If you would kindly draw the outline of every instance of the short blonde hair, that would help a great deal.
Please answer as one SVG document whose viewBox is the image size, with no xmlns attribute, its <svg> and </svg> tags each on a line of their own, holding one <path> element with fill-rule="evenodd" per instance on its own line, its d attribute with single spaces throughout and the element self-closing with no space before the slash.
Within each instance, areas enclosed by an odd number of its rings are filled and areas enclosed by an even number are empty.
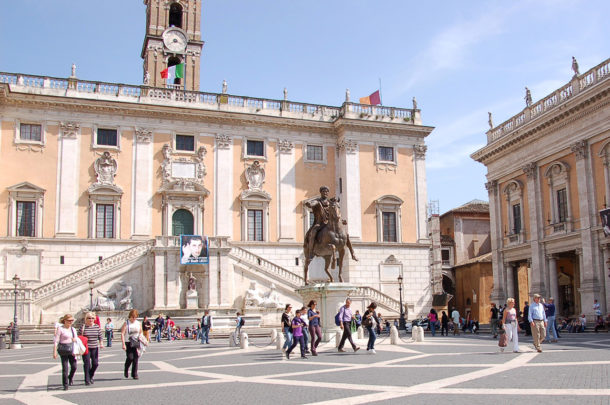
<svg viewBox="0 0 610 405">
<path fill-rule="evenodd" d="M 513 304 L 515 301 L 515 299 L 513 298 L 508 298 L 507 301 L 507 305 L 512 302 Z"/>
<path fill-rule="evenodd" d="M 87 317 L 91 317 L 95 319 L 96 316 L 95 313 L 91 312 L 87 312 L 84 317 L 87 318 Z"/>
</svg>

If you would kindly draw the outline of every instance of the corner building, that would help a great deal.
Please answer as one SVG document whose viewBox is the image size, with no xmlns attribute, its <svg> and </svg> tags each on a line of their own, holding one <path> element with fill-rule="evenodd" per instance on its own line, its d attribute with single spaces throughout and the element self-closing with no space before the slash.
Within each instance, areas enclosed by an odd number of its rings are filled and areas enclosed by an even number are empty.
<svg viewBox="0 0 610 405">
<path fill-rule="evenodd" d="M 610 310 L 610 239 L 604 235 L 599 211 L 607 208 L 610 200 L 610 58 L 582 74 L 577 72 L 567 84 L 487 132 L 487 145 L 471 155 L 473 159 L 484 164 L 488 169 L 486 186 L 490 196 L 491 238 L 493 269 L 492 302 L 502 302 L 508 297 L 516 297 L 520 308 L 536 293 L 554 298 L 560 316 L 574 317 L 585 312 L 588 321 L 595 321 L 593 302 L 597 299 L 604 314 Z"/>
<path fill-rule="evenodd" d="M 133 287 L 132 304 L 141 311 L 169 313 L 209 308 L 219 314 L 243 310 L 248 314 L 263 310 L 246 306 L 245 293 L 255 283 L 262 294 L 275 290 L 281 302 L 300 302 L 294 289 L 303 284 L 303 238 L 312 218 L 304 203 L 319 196 L 318 188 L 325 184 L 340 200 L 342 217 L 348 221 L 348 230 L 359 262 L 345 259 L 344 278 L 359 287 L 353 298 L 362 308 L 374 299 L 388 315 L 399 314 L 397 275 L 404 276 L 404 303 L 410 317 L 426 313 L 432 300 L 426 216 L 425 138 L 434 128 L 422 125 L 420 110 L 362 105 L 346 101 L 338 107 L 277 100 L 231 95 L 225 87 L 221 93 L 198 92 L 201 52 L 200 1 L 149 1 L 145 1 L 147 28 L 143 49 L 144 85 L 129 85 L 80 80 L 74 70 L 68 79 L 0 72 L 0 210 L 2 290 L 0 295 L 1 321 L 12 319 L 13 291 L 11 279 L 16 273 L 24 283 L 19 287 L 18 312 L 20 323 L 53 323 L 61 313 L 81 311 L 103 292 L 127 285 Z M 179 265 L 179 234 L 201 234 L 210 237 L 210 265 Z M 184 78 L 166 85 L 159 72 L 176 63 L 184 63 Z M 326 279 L 318 257 L 310 268 L 311 279 Z M 187 301 L 188 279 L 195 278 L 195 301 Z M 274 324 L 273 316 L 262 314 L 262 323 Z"/>
</svg>

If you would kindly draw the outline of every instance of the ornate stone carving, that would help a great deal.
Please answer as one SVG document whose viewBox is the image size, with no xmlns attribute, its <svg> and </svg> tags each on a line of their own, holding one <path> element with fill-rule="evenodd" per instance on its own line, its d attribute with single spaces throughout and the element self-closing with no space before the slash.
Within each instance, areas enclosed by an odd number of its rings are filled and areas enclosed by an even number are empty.
<svg viewBox="0 0 610 405">
<path fill-rule="evenodd" d="M 349 139 L 341 138 L 337 144 L 337 147 L 338 151 L 344 151 L 347 153 L 351 154 L 356 153 L 358 146 L 356 141 L 354 140 Z"/>
<path fill-rule="evenodd" d="M 136 142 L 141 143 L 150 143 L 152 140 L 152 130 L 150 130 L 142 128 L 137 128 L 137 126 L 135 130 L 136 136 Z"/>
<path fill-rule="evenodd" d="M 278 145 L 280 152 L 285 153 L 291 153 L 294 147 L 294 143 L 292 141 L 286 140 L 279 140 Z"/>
<path fill-rule="evenodd" d="M 223 134 L 218 134 L 215 136 L 217 147 L 217 148 L 222 149 L 226 149 L 230 147 L 232 143 L 232 139 L 229 135 Z"/>
<path fill-rule="evenodd" d="M 162 149 L 164 160 L 162 163 L 162 173 L 163 181 L 162 190 L 167 191 L 207 191 L 203 186 L 206 170 L 204 159 L 207 152 L 206 148 L 202 146 L 198 149 L 195 156 L 187 157 L 184 156 L 178 157 L 173 156 L 173 151 L 169 144 L 165 144 Z"/>
<path fill-rule="evenodd" d="M 425 159 L 425 157 L 427 150 L 427 146 L 425 145 L 414 145 L 413 147 L 415 159 Z"/>
<path fill-rule="evenodd" d="M 254 161 L 251 165 L 246 168 L 245 175 L 246 179 L 248 183 L 248 187 L 250 191 L 262 191 L 262 187 L 264 183 L 265 179 L 265 169 L 261 166 L 259 161 Z"/>
<path fill-rule="evenodd" d="M 577 160 L 583 159 L 587 157 L 587 145 L 588 145 L 586 140 L 582 140 L 576 142 L 571 145 L 571 151 L 574 153 Z"/>
<path fill-rule="evenodd" d="M 75 139 L 80 129 L 80 124 L 73 122 L 61 122 L 60 125 L 60 131 L 61 129 L 60 137 L 64 138 L 68 138 Z"/>
<path fill-rule="evenodd" d="M 106 151 L 94 162 L 94 168 L 97 176 L 97 180 L 96 184 L 101 185 L 114 185 L 114 178 L 116 174 L 118 167 L 117 161 L 112 157 L 108 151 Z"/>
<path fill-rule="evenodd" d="M 574 76 L 578 76 L 580 75 L 578 62 L 577 61 L 575 57 L 573 55 L 572 59 L 572 63 L 571 67 L 574 73 Z"/>
<path fill-rule="evenodd" d="M 538 167 L 536 162 L 532 162 L 527 164 L 521 168 L 528 178 L 536 179 L 537 177 Z"/>
<path fill-rule="evenodd" d="M 496 193 L 498 184 L 496 180 L 492 180 L 494 181 L 489 181 L 485 183 L 485 186 L 489 194 L 494 194 Z"/>
<path fill-rule="evenodd" d="M 98 294 L 99 294 L 95 301 L 94 308 L 96 310 L 113 310 L 117 309 L 122 310 L 129 310 L 133 309 L 131 296 L 134 289 L 123 281 L 121 281 L 111 287 L 111 289 L 105 292 L 97 290 Z"/>
</svg>

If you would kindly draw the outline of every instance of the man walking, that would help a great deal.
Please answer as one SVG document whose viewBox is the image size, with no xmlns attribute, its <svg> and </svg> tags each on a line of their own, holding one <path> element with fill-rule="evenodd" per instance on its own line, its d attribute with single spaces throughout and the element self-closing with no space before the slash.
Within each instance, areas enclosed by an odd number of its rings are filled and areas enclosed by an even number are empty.
<svg viewBox="0 0 610 405">
<path fill-rule="evenodd" d="M 338 347 L 338 352 L 346 352 L 343 348 L 345 344 L 346 339 L 349 341 L 355 353 L 360 349 L 354 343 L 352 339 L 351 330 L 351 321 L 353 317 L 350 307 L 351 303 L 351 299 L 347 298 L 344 306 L 342 306 L 339 312 L 340 327 L 343 331 L 342 337 L 340 343 Z"/>
<path fill-rule="evenodd" d="M 548 303 L 544 304 L 545 309 L 545 313 L 547 318 L 546 337 L 545 342 L 557 342 L 557 334 L 555 324 L 555 311 L 556 309 L 554 304 L 554 300 L 551 296 Z M 550 331 L 552 333 L 554 338 L 552 340 Z"/>
<path fill-rule="evenodd" d="M 498 333 L 497 330 L 497 324 L 499 312 L 497 308 L 495 303 L 491 303 L 491 321 L 490 319 L 491 326 L 491 330 L 494 339 L 497 338 Z"/>
<path fill-rule="evenodd" d="M 534 294 L 534 302 L 529 308 L 528 319 L 531 329 L 533 337 L 533 343 L 538 353 L 542 352 L 540 344 L 544 339 L 546 334 L 545 332 L 547 325 L 547 320 L 544 307 L 540 300 L 541 296 L 538 294 Z"/>
<path fill-rule="evenodd" d="M 211 331 L 212 327 L 212 317 L 209 310 L 205 310 L 201 322 L 201 344 L 209 344 L 209 332 Z"/>
<path fill-rule="evenodd" d="M 453 326 L 453 335 L 455 336 L 456 334 L 459 335 L 460 323 L 460 315 L 457 309 L 454 307 L 452 312 L 451 315 Z"/>
<path fill-rule="evenodd" d="M 165 323 L 161 313 L 160 313 L 156 319 L 155 318 L 156 334 L 156 338 L 157 342 L 161 342 L 162 333 Z"/>
<path fill-rule="evenodd" d="M 527 300 L 526 302 L 525 300 L 523 312 L 523 316 L 525 327 L 525 335 L 529 337 L 532 333 L 531 328 L 531 326 L 528 320 L 529 318 L 529 310 L 530 308 Z"/>
</svg>

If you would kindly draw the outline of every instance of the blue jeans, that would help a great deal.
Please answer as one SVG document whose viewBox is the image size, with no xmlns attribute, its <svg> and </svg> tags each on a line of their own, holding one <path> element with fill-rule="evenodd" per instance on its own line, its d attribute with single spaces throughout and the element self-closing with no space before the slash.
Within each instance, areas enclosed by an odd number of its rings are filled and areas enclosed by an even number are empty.
<svg viewBox="0 0 610 405">
<path fill-rule="evenodd" d="M 234 334 L 234 341 L 235 345 L 239 345 L 240 341 L 241 326 L 237 326 L 235 329 Z"/>
<path fill-rule="evenodd" d="M 202 326 L 201 329 L 201 341 L 202 345 L 204 343 L 209 344 L 209 330 L 210 330 L 209 326 Z"/>
<path fill-rule="evenodd" d="M 107 347 L 111 347 L 112 345 L 113 334 L 113 330 L 107 330 L 105 331 L 107 343 Z"/>
<path fill-rule="evenodd" d="M 283 348 L 286 349 L 287 349 L 292 345 L 293 335 L 290 328 L 288 327 L 284 327 L 285 341 Z"/>
<path fill-rule="evenodd" d="M 369 337 L 367 345 L 367 350 L 373 350 L 374 348 L 374 344 L 376 340 L 377 337 L 375 332 L 373 328 L 371 327 L 367 327 L 367 332 L 368 330 Z"/>
<path fill-rule="evenodd" d="M 436 324 L 435 320 L 434 322 L 430 321 L 429 323 L 432 336 L 435 336 Z"/>
<path fill-rule="evenodd" d="M 551 340 L 551 336 L 550 331 L 552 331 L 554 341 L 555 340 L 557 340 L 557 334 L 555 326 L 555 316 L 549 316 L 547 318 L 546 337 L 545 341 L 547 341 L 547 342 Z"/>
<path fill-rule="evenodd" d="M 156 333 L 156 338 L 157 342 L 159 342 L 161 341 L 162 331 L 163 327 L 161 326 L 157 326 Z"/>
<path fill-rule="evenodd" d="M 306 351 L 309 350 L 307 346 L 308 346 L 309 338 L 309 332 L 308 327 L 303 327 L 302 330 Z"/>
</svg>

